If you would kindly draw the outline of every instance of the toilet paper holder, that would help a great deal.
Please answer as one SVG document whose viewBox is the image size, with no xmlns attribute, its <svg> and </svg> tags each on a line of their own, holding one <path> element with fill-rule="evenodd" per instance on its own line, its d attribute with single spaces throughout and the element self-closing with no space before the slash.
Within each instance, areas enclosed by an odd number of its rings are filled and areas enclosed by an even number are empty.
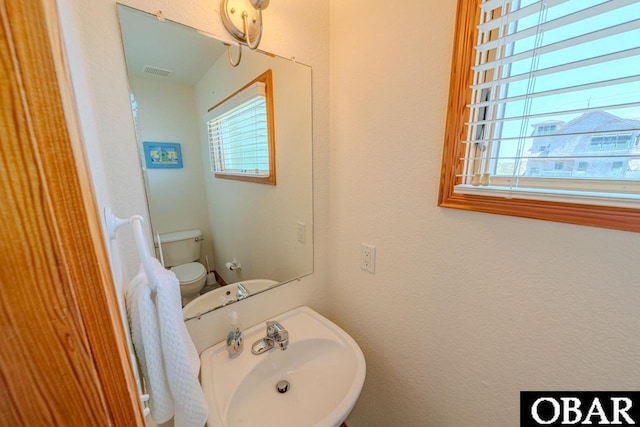
<svg viewBox="0 0 640 427">
<path fill-rule="evenodd" d="M 225 264 L 226 268 L 230 270 L 231 271 L 237 271 L 241 270 L 241 264 L 234 258 L 232 261 L 228 262 Z"/>
</svg>

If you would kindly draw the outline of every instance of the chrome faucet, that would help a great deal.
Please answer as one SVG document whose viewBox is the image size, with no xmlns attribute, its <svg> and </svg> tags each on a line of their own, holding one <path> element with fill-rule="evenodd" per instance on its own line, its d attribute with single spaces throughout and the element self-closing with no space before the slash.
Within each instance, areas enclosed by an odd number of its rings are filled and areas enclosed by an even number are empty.
<svg viewBox="0 0 640 427">
<path fill-rule="evenodd" d="M 276 321 L 266 321 L 267 328 L 265 337 L 255 342 L 252 346 L 252 353 L 256 355 L 262 354 L 276 347 L 286 351 L 289 342 L 288 331 L 280 324 Z"/>
<path fill-rule="evenodd" d="M 289 341 L 288 336 L 288 331 L 280 324 L 276 321 L 267 321 L 267 330 L 265 338 L 272 342 L 274 346 L 276 346 L 282 350 L 286 350 L 288 346 Z"/>
<path fill-rule="evenodd" d="M 237 300 L 241 300 L 247 298 L 247 297 L 252 294 L 241 284 L 243 283 L 238 283 L 237 285 L 237 289 L 236 296 Z"/>
</svg>

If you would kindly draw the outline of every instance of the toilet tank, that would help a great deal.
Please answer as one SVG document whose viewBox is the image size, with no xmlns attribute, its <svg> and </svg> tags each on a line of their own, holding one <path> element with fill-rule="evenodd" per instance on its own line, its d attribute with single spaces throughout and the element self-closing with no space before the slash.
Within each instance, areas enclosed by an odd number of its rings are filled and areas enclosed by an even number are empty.
<svg viewBox="0 0 640 427">
<path fill-rule="evenodd" d="M 196 261 L 200 259 L 200 253 L 202 237 L 202 232 L 199 230 L 187 230 L 159 235 L 165 267 L 169 267 Z"/>
</svg>

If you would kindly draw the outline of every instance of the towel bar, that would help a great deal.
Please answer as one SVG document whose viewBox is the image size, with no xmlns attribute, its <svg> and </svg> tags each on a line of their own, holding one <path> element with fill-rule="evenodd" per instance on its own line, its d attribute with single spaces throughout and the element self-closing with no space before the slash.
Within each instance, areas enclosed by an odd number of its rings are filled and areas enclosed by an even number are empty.
<svg viewBox="0 0 640 427">
<path fill-rule="evenodd" d="M 151 262 L 151 257 L 145 239 L 142 227 L 144 219 L 141 215 L 134 215 L 126 219 L 120 218 L 113 214 L 110 207 L 106 207 L 104 210 L 104 217 L 108 235 L 111 240 L 115 240 L 115 233 L 118 228 L 126 224 L 131 224 L 134 231 L 134 236 L 138 253 L 141 259 L 142 264 L 150 284 L 151 288 L 154 292 L 157 288 L 157 279 L 155 276 Z"/>
</svg>

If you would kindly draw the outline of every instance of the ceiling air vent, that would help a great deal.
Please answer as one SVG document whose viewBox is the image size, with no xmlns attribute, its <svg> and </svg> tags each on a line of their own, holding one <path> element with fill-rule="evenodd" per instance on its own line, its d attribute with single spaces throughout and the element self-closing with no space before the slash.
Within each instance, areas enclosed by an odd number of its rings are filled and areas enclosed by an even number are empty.
<svg viewBox="0 0 640 427">
<path fill-rule="evenodd" d="M 165 77 L 172 73 L 172 70 L 169 70 L 149 65 L 145 65 L 144 64 L 142 72 L 147 73 L 159 76 Z"/>
</svg>

